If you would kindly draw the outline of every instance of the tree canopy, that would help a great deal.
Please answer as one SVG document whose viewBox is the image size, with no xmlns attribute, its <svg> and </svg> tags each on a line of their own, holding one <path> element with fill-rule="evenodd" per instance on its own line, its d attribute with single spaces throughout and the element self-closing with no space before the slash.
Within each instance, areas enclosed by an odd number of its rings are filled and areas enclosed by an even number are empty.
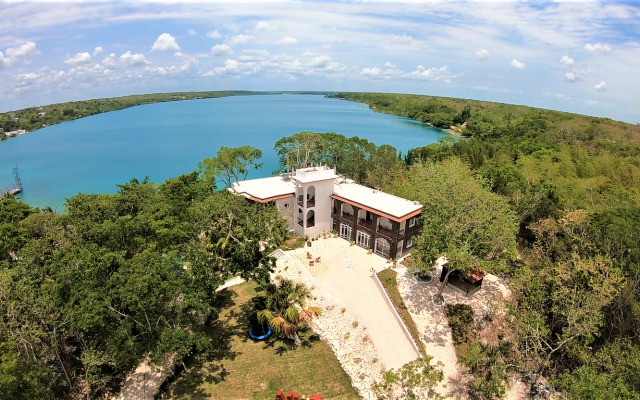
<svg viewBox="0 0 640 400">
<path fill-rule="evenodd" d="M 200 171 L 209 182 L 221 182 L 225 188 L 231 187 L 235 181 L 245 180 L 252 169 L 257 169 L 263 165 L 257 161 L 262 155 L 262 150 L 246 145 L 237 148 L 221 147 L 218 151 L 216 156 L 212 158 L 206 158 L 201 161 L 199 165 Z"/>
<path fill-rule="evenodd" d="M 194 351 L 211 352 L 217 350 L 207 328 L 218 307 L 216 290 L 225 280 L 236 275 L 265 282 L 274 261 L 268 255 L 287 237 L 288 229 L 275 207 L 250 203 L 225 191 L 213 193 L 209 182 L 194 172 L 159 184 L 134 180 L 119 186 L 118 193 L 111 195 L 77 195 L 67 200 L 67 214 L 44 213 L 12 198 L 0 201 L 0 230 L 3 236 L 0 263 L 0 346 L 3 350 L 0 362 L 0 398 L 43 398 L 100 397 L 116 390 L 124 375 L 149 354 L 156 363 L 171 355 L 181 358 Z"/>
</svg>

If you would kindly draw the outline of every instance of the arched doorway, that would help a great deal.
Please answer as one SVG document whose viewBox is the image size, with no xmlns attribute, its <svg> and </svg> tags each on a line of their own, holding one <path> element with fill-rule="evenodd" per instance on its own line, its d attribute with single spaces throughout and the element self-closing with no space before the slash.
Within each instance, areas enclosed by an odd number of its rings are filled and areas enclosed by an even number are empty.
<svg viewBox="0 0 640 400">
<path fill-rule="evenodd" d="M 309 210 L 307 213 L 306 224 L 306 228 L 310 228 L 315 226 L 315 214 L 313 210 Z"/>
<path fill-rule="evenodd" d="M 377 238 L 375 242 L 375 253 L 385 258 L 389 258 L 390 254 L 390 245 L 388 241 L 386 239 L 382 238 Z"/>
</svg>

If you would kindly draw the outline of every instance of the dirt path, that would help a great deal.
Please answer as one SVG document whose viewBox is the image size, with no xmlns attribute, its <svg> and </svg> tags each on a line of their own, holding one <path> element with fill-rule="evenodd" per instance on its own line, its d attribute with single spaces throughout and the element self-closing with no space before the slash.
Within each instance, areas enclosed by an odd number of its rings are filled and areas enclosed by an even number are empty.
<svg viewBox="0 0 640 400">
<path fill-rule="evenodd" d="M 406 268 L 397 268 L 399 290 L 417 326 L 425 345 L 427 354 L 433 357 L 433 362 L 442 364 L 444 379 L 438 389 L 439 393 L 447 398 L 466 399 L 465 382 L 469 377 L 464 367 L 458 364 L 450 329 L 443 307 L 437 307 L 432 303 L 431 296 L 437 292 L 438 285 L 437 278 L 429 283 L 418 282 L 408 274 Z M 447 304 L 466 304 L 472 307 L 475 318 L 482 318 L 490 308 L 499 303 L 510 293 L 507 287 L 496 277 L 490 274 L 485 277 L 482 289 L 468 297 L 446 287 L 443 293 Z M 509 399 L 520 399 L 519 388 L 515 387 L 508 392 Z M 432 276 L 438 277 L 441 269 L 439 265 Z"/>
</svg>

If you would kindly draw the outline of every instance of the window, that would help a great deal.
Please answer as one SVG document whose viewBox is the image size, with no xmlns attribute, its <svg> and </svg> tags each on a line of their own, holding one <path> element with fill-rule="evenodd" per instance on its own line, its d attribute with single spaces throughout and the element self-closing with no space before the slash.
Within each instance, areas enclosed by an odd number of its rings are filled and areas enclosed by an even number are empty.
<svg viewBox="0 0 640 400">
<path fill-rule="evenodd" d="M 408 225 L 409 227 L 413 227 L 415 225 L 416 221 L 416 217 L 413 217 L 409 219 L 409 223 Z"/>
<path fill-rule="evenodd" d="M 341 224 L 340 229 L 340 237 L 345 238 L 343 239 L 351 240 L 352 231 L 352 227 L 346 224 Z"/>
<path fill-rule="evenodd" d="M 285 209 L 289 207 L 289 203 L 284 203 L 283 206 Z"/>
<path fill-rule="evenodd" d="M 406 248 L 410 248 L 412 245 L 412 238 L 408 238 L 406 241 Z"/>
<path fill-rule="evenodd" d="M 362 231 L 358 231 L 357 234 L 356 239 L 356 243 L 357 245 L 365 248 L 369 248 L 370 244 L 370 240 L 371 236 Z"/>
</svg>

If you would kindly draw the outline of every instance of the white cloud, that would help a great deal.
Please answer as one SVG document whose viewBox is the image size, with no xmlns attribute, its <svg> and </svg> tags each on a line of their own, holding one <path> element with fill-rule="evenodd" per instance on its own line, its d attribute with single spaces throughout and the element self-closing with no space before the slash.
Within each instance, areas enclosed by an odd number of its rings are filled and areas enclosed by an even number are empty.
<svg viewBox="0 0 640 400">
<path fill-rule="evenodd" d="M 313 57 L 317 55 L 317 53 L 310 51 L 305 51 L 303 54 L 302 52 L 302 56 L 307 57 Z"/>
<path fill-rule="evenodd" d="M 100 46 L 96 47 L 95 48 L 93 52 L 92 55 L 94 57 L 99 54 L 103 53 L 103 48 Z"/>
<path fill-rule="evenodd" d="M 399 36 L 397 35 L 393 35 L 392 38 L 391 42 L 396 45 L 408 45 L 412 44 L 413 40 L 414 39 L 410 36 L 406 35 Z"/>
<path fill-rule="evenodd" d="M 11 48 L 6 49 L 6 58 L 0 50 L 0 70 L 4 68 L 9 67 L 17 63 L 19 59 L 27 56 L 32 55 L 40 54 L 37 50 L 34 42 L 29 41 L 19 47 Z"/>
<path fill-rule="evenodd" d="M 150 64 L 146 59 L 144 55 L 142 54 L 133 54 L 132 55 L 130 51 L 128 51 L 120 56 L 120 61 L 123 65 L 128 66 L 135 66 L 139 65 Z"/>
<path fill-rule="evenodd" d="M 115 59 L 115 53 L 111 53 L 102 61 L 103 65 L 107 68 L 112 69 L 116 68 L 117 64 L 116 60 Z"/>
<path fill-rule="evenodd" d="M 611 51 L 611 47 L 607 44 L 597 43 L 595 44 L 587 43 L 584 47 L 585 50 L 591 53 L 602 52 L 607 52 Z"/>
<path fill-rule="evenodd" d="M 577 80 L 578 78 L 578 76 L 573 72 L 568 72 L 564 74 L 564 79 L 569 82 L 573 82 Z"/>
<path fill-rule="evenodd" d="M 195 57 L 190 55 L 184 54 L 180 52 L 177 52 L 173 55 L 177 58 L 183 61 L 184 61 L 185 65 L 198 64 L 198 59 Z"/>
<path fill-rule="evenodd" d="M 525 68 L 525 64 L 515 59 L 513 59 L 510 64 L 510 66 L 514 67 L 514 68 L 522 70 Z"/>
<path fill-rule="evenodd" d="M 23 57 L 32 54 L 38 54 L 35 43 L 30 41 L 16 48 L 8 48 L 6 51 L 7 56 L 12 57 Z"/>
<path fill-rule="evenodd" d="M 384 67 L 391 69 L 395 69 L 396 67 L 397 66 L 391 63 L 392 62 L 387 61 L 386 63 L 385 61 Z"/>
<path fill-rule="evenodd" d="M 594 86 L 594 89 L 598 91 L 605 91 L 606 89 L 606 83 L 605 81 L 601 81 L 600 83 Z"/>
<path fill-rule="evenodd" d="M 233 51 L 229 45 L 225 44 L 217 44 L 212 47 L 211 52 L 214 56 L 219 56 L 228 55 L 233 53 Z"/>
<path fill-rule="evenodd" d="M 420 79 L 425 79 L 443 82 L 446 83 L 450 83 L 452 78 L 456 78 L 456 75 L 452 74 L 446 65 L 439 68 L 428 68 L 428 69 L 421 65 L 417 65 L 416 70 L 406 75 L 409 77 Z"/>
<path fill-rule="evenodd" d="M 477 60 L 484 60 L 488 58 L 489 56 L 490 55 L 488 50 L 484 49 L 477 50 L 474 54 Z"/>
<path fill-rule="evenodd" d="M 381 71 L 380 69 L 376 67 L 371 67 L 373 68 L 363 68 L 361 72 L 362 75 L 369 76 L 377 76 L 379 75 Z"/>
<path fill-rule="evenodd" d="M 234 72 L 238 71 L 239 66 L 239 62 L 237 60 L 229 59 L 227 60 L 226 60 L 224 69 L 228 72 Z"/>
<path fill-rule="evenodd" d="M 317 56 L 319 57 L 314 57 L 311 61 L 309 65 L 312 67 L 317 68 L 323 68 L 327 66 L 331 60 L 331 58 L 327 56 Z"/>
<path fill-rule="evenodd" d="M 570 67 L 574 65 L 574 59 L 566 55 L 563 55 L 559 60 L 561 64 L 565 67 Z"/>
<path fill-rule="evenodd" d="M 91 55 L 87 52 L 80 52 L 82 53 L 77 53 L 75 56 L 68 58 L 64 61 L 66 64 L 73 65 L 85 64 L 91 62 Z"/>
<path fill-rule="evenodd" d="M 232 46 L 237 45 L 244 44 L 248 42 L 253 39 L 253 36 L 249 35 L 241 34 L 239 34 L 232 37 L 228 40 L 228 44 Z"/>
<path fill-rule="evenodd" d="M 251 49 L 253 50 L 247 50 L 243 51 L 241 55 L 238 58 L 239 61 L 244 62 L 259 62 L 266 61 L 269 57 L 269 53 L 265 50 Z"/>
<path fill-rule="evenodd" d="M 213 30 L 215 31 L 210 31 L 206 33 L 207 38 L 216 39 L 221 37 L 221 35 L 218 30 Z"/>
<path fill-rule="evenodd" d="M 255 29 L 258 31 L 267 31 L 274 30 L 277 28 L 265 21 L 259 21 L 256 25 Z"/>
<path fill-rule="evenodd" d="M 152 47 L 152 51 L 158 50 L 161 51 L 179 51 L 180 47 L 173 36 L 167 33 L 162 33 L 157 39 L 155 43 L 154 43 Z"/>
<path fill-rule="evenodd" d="M 189 29 L 188 32 L 189 36 L 196 36 L 197 34 L 197 32 L 193 29 Z"/>
<path fill-rule="evenodd" d="M 277 44 L 282 45 L 289 45 L 297 43 L 299 41 L 295 38 L 290 36 L 286 36 L 276 42 Z"/>
</svg>

